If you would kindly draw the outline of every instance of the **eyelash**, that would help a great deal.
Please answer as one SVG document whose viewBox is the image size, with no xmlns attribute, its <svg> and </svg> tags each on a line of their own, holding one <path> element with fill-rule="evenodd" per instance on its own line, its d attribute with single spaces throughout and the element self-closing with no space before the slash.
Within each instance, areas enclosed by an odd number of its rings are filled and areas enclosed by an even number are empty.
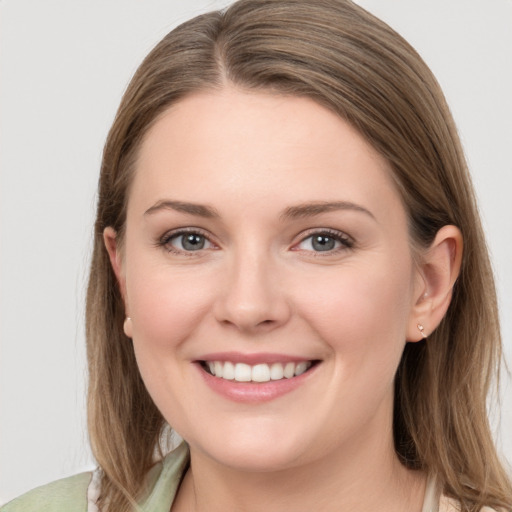
<svg viewBox="0 0 512 512">
<path fill-rule="evenodd" d="M 334 254 L 354 248 L 355 242 L 350 236 L 340 231 L 329 229 L 323 229 L 319 230 L 313 230 L 301 236 L 301 240 L 291 249 L 297 251 L 303 250 L 297 247 L 309 239 L 315 237 L 322 237 L 329 238 L 340 243 L 340 247 L 324 251 L 305 250 L 310 253 L 313 257 L 326 257 L 331 256 Z"/>
<path fill-rule="evenodd" d="M 206 242 L 210 244 L 215 245 L 210 239 L 207 233 L 199 228 L 195 228 L 191 227 L 169 232 L 165 234 L 159 239 L 155 245 L 159 247 L 165 248 L 167 252 L 191 257 L 192 256 L 196 256 L 195 252 L 199 253 L 203 250 L 194 251 L 180 250 L 173 247 L 170 243 L 173 240 L 188 234 L 191 235 L 197 235 L 205 239 Z"/>
<path fill-rule="evenodd" d="M 312 230 L 306 234 L 302 234 L 300 241 L 293 246 L 290 250 L 297 251 L 302 251 L 310 253 L 316 257 L 325 257 L 354 247 L 354 240 L 343 232 L 330 229 L 323 229 L 319 230 Z M 207 243 L 215 245 L 210 239 L 208 234 L 201 229 L 192 227 L 168 232 L 161 237 L 155 245 L 166 249 L 170 253 L 189 256 L 196 256 L 195 252 L 200 253 L 205 249 L 201 249 L 195 251 L 179 250 L 170 245 L 171 241 L 187 234 L 198 235 L 204 238 Z M 305 250 L 297 247 L 315 236 L 329 238 L 341 244 L 341 247 L 336 248 L 323 251 Z"/>
</svg>

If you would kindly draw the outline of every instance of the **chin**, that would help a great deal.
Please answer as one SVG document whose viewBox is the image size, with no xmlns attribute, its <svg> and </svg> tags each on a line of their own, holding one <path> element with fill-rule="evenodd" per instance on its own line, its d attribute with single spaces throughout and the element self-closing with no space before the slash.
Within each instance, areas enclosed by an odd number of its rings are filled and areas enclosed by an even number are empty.
<svg viewBox="0 0 512 512">
<path fill-rule="evenodd" d="M 207 440 L 189 440 L 191 447 L 221 465 L 242 472 L 273 472 L 288 469 L 304 462 L 306 448 L 309 444 L 308 440 L 292 433 L 282 425 L 277 433 L 263 429 L 233 432 L 234 429 L 229 429 L 229 432 L 222 432 L 220 436 L 212 436 Z"/>
<path fill-rule="evenodd" d="M 235 447 L 227 446 L 225 450 L 220 452 L 215 459 L 219 464 L 240 472 L 254 473 L 277 472 L 292 468 L 300 464 L 300 457 L 296 450 L 291 451 L 283 450 L 281 446 L 277 451 L 273 443 L 267 442 L 262 446 L 257 447 L 247 446 L 239 446 Z"/>
</svg>

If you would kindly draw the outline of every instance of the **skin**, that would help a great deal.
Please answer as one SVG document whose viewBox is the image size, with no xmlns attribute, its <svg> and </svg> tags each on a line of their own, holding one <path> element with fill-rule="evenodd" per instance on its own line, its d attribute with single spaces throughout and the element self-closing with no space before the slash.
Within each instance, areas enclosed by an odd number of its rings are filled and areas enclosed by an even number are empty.
<svg viewBox="0 0 512 512">
<path fill-rule="evenodd" d="M 127 208 L 126 235 L 121 245 L 111 227 L 105 230 L 105 241 L 127 308 L 126 334 L 132 338 L 140 371 L 151 396 L 169 423 L 190 443 L 191 469 L 187 472 L 172 510 L 298 510 L 342 510 L 421 511 L 426 475 L 404 469 L 394 453 L 392 435 L 393 379 L 406 341 L 416 342 L 422 338 L 416 324 L 424 324 L 427 334 L 435 328 L 446 311 L 460 263 L 462 240 L 456 227 L 445 226 L 417 265 L 413 257 L 408 236 L 406 213 L 390 177 L 388 165 L 358 133 L 339 117 L 309 99 L 241 91 L 229 86 L 221 90 L 191 95 L 169 109 L 151 128 L 141 146 Z M 235 402 L 207 387 L 196 361 L 209 352 L 286 354 L 300 359 L 321 361 L 296 389 L 272 400 L 255 403 Z M 292 207 L 342 201 L 345 207 L 297 216 L 282 215 Z M 160 206 L 164 200 L 206 205 L 216 215 L 207 216 Z M 186 250 L 176 229 L 189 228 L 205 238 L 202 250 Z M 329 251 L 316 251 L 310 235 L 327 232 L 335 246 Z"/>
</svg>

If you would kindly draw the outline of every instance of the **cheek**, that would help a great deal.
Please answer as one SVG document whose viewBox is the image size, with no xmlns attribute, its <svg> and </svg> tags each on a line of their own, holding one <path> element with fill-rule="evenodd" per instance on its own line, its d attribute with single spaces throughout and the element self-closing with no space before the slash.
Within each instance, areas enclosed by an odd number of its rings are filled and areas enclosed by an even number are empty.
<svg viewBox="0 0 512 512">
<path fill-rule="evenodd" d="M 133 334 L 134 342 L 141 348 L 151 349 L 155 355 L 172 347 L 176 349 L 198 325 L 201 319 L 209 309 L 211 302 L 211 287 L 208 279 L 203 279 L 201 275 L 191 275 L 189 269 L 181 272 L 175 270 L 164 264 L 152 264 L 134 259 L 127 267 L 127 298 L 133 323 Z"/>
<path fill-rule="evenodd" d="M 168 421 L 172 420 L 173 426 L 185 429 L 179 421 L 190 416 L 189 404 L 194 402 L 194 396 L 189 396 L 193 389 L 188 383 L 187 365 L 182 364 L 190 359 L 196 342 L 194 333 L 210 309 L 211 301 L 211 287 L 199 286 L 204 277 L 196 274 L 194 280 L 189 273 L 172 271 L 168 266 L 148 264 L 134 259 L 131 266 L 127 266 L 127 291 L 133 328 L 133 344 L 140 373 L 148 391 L 157 406 Z"/>
<path fill-rule="evenodd" d="M 307 296 L 302 294 L 300 307 L 302 315 L 324 340 L 330 345 L 336 356 L 341 358 L 348 364 L 347 354 L 351 354 L 358 359 L 371 359 L 370 355 L 382 355 L 380 361 L 385 361 L 390 356 L 393 361 L 399 358 L 405 342 L 407 323 L 410 310 L 411 293 L 410 262 L 404 259 L 403 264 L 362 265 L 346 266 L 322 279 L 311 279 Z"/>
</svg>

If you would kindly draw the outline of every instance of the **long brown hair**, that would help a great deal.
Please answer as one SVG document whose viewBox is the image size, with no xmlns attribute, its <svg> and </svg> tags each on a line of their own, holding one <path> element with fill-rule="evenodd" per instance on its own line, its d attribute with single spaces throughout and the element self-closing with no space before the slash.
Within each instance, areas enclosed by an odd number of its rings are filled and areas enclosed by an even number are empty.
<svg viewBox="0 0 512 512">
<path fill-rule="evenodd" d="M 470 178 L 454 123 L 438 83 L 417 53 L 391 28 L 348 0 L 241 0 L 226 10 L 199 16 L 173 30 L 153 49 L 136 72 L 124 96 L 105 145 L 101 171 L 93 256 L 87 298 L 87 338 L 89 373 L 89 428 L 93 451 L 103 471 L 101 503 L 113 511 L 129 510 L 143 489 L 144 477 L 160 448 L 166 423 L 141 381 L 130 340 L 123 335 L 124 305 L 101 237 L 106 226 L 113 226 L 122 242 L 126 215 L 127 198 L 136 162 L 137 151 L 148 128 L 172 104 L 194 91 L 221 88 L 227 81 L 243 88 L 309 97 L 340 115 L 357 129 L 362 136 L 388 160 L 408 215 L 412 247 L 428 247 L 440 227 L 453 223 L 462 231 L 465 248 L 461 271 L 446 318 L 426 342 L 407 345 L 396 375 L 394 423 L 395 449 L 404 465 L 436 474 L 446 494 L 460 500 L 463 511 L 478 511 L 482 505 L 512 509 L 512 485 L 495 451 L 487 419 L 486 402 L 490 384 L 500 368 L 501 344 L 493 277 Z"/>
</svg>

